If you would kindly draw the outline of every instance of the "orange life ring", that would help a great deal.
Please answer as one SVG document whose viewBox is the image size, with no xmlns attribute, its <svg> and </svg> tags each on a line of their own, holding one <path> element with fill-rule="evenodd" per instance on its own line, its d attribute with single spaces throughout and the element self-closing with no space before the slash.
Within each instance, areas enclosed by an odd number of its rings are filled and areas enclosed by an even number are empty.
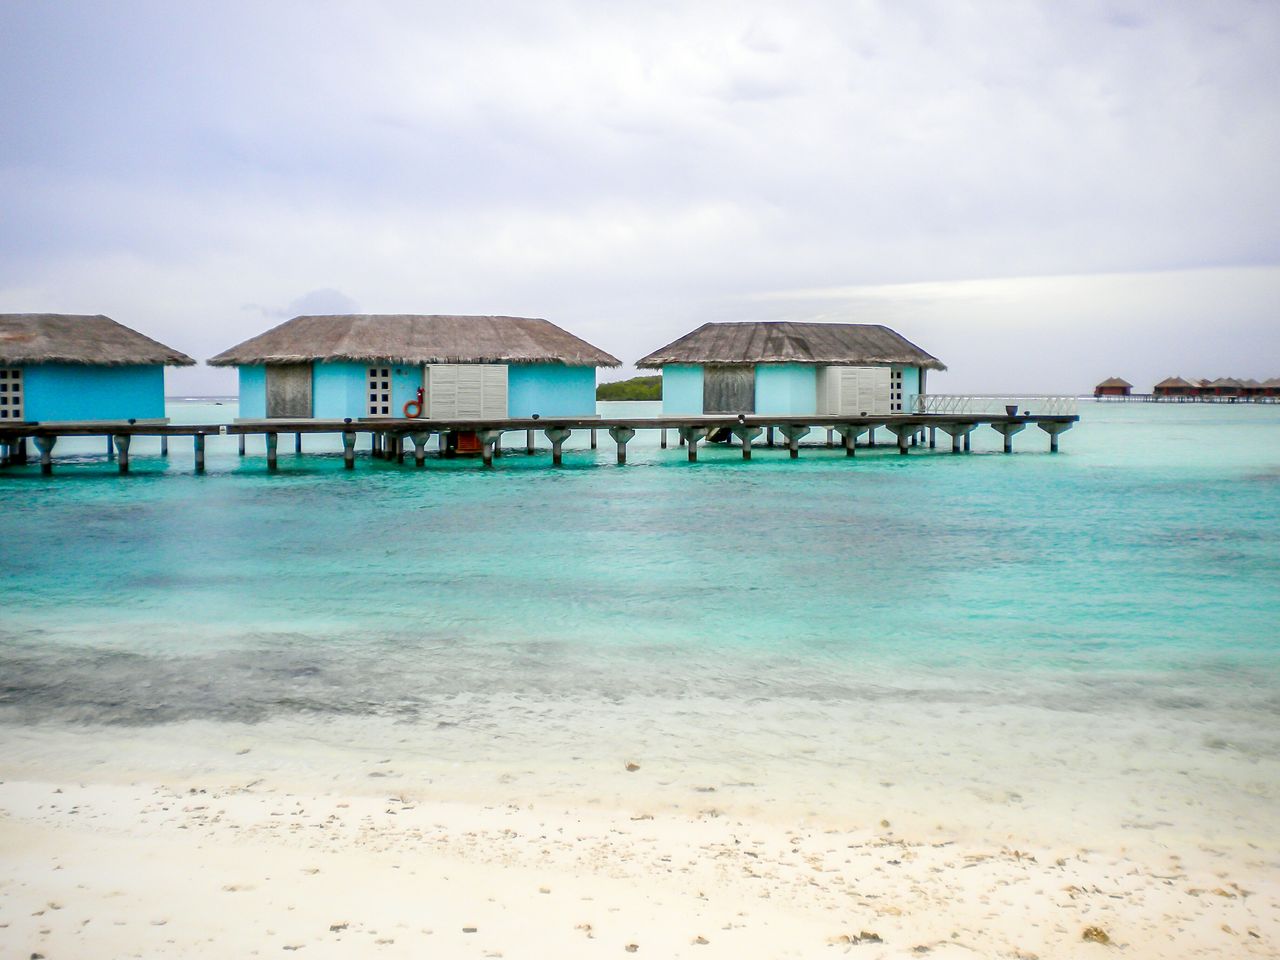
<svg viewBox="0 0 1280 960">
<path fill-rule="evenodd" d="M 412 400 L 405 403 L 403 407 L 403 412 L 405 417 L 410 419 L 419 418 L 422 412 L 422 400 Z"/>
</svg>

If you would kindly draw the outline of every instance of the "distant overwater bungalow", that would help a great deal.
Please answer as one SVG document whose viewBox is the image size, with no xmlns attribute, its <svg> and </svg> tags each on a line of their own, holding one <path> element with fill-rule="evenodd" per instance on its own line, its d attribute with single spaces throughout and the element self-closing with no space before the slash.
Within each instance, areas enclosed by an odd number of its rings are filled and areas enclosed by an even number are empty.
<svg viewBox="0 0 1280 960">
<path fill-rule="evenodd" d="M 407 418 L 433 420 L 594 416 L 597 368 L 620 366 L 620 360 L 544 319 L 499 316 L 397 315 L 299 316 L 210 358 L 209 365 L 238 367 L 240 419 L 329 419 Z"/>
<path fill-rule="evenodd" d="M 1094 393 L 1095 397 L 1126 397 L 1130 395 L 1134 385 L 1119 377 L 1111 377 L 1101 382 L 1095 386 Z"/>
<path fill-rule="evenodd" d="M 164 367 L 194 365 L 193 359 L 103 315 L 29 314 L 0 314 L 0 422 L 165 421 Z"/>
<path fill-rule="evenodd" d="M 927 371 L 947 369 L 942 362 L 887 326 L 866 324 L 787 322 L 710 322 L 639 360 L 636 367 L 663 371 L 663 415 L 706 414 L 739 414 L 809 416 L 880 416 L 915 412 L 917 396 L 924 395 Z"/>
</svg>

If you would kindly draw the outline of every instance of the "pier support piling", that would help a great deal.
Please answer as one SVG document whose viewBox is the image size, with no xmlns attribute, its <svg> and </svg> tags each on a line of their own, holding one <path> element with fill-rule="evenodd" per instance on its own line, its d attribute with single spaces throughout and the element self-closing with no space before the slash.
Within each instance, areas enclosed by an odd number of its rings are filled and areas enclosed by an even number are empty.
<svg viewBox="0 0 1280 960">
<path fill-rule="evenodd" d="M 752 445 L 755 439 L 759 438 L 763 432 L 760 427 L 741 425 L 732 428 L 732 433 L 740 441 L 742 448 L 742 458 L 750 461 L 752 453 Z"/>
<path fill-rule="evenodd" d="M 425 464 L 425 448 L 431 433 L 419 431 L 410 434 L 409 436 L 414 448 L 414 457 L 415 467 L 422 468 Z"/>
<path fill-rule="evenodd" d="M 810 429 L 808 426 L 793 424 L 788 424 L 778 428 L 788 442 L 788 447 L 791 459 L 798 459 L 799 453 L 798 447 L 799 441 L 810 433 Z"/>
<path fill-rule="evenodd" d="M 533 455 L 535 452 L 535 430 L 529 428 L 526 432 L 526 451 L 527 455 Z"/>
<path fill-rule="evenodd" d="M 774 427 L 770 426 L 766 428 L 766 446 L 770 448 L 774 447 L 775 445 Z"/>
<path fill-rule="evenodd" d="M 169 440 L 168 435 L 161 435 L 160 440 L 160 452 L 162 457 L 167 458 L 169 455 Z"/>
<path fill-rule="evenodd" d="M 936 449 L 936 427 L 929 427 L 929 449 Z"/>
<path fill-rule="evenodd" d="M 114 436 L 110 435 L 106 436 L 107 458 L 109 462 L 115 459 L 115 455 Z"/>
<path fill-rule="evenodd" d="M 827 428 L 826 435 L 825 446 L 828 448 L 834 448 L 834 438 L 835 432 L 834 428 Z"/>
<path fill-rule="evenodd" d="M 300 454 L 303 452 L 302 439 L 302 433 L 298 432 L 295 435 L 295 454 Z"/>
<path fill-rule="evenodd" d="M 689 426 L 677 428 L 682 444 L 686 444 L 688 449 L 687 458 L 689 462 L 696 462 L 698 458 L 698 443 L 708 435 L 708 428 L 704 427 Z"/>
<path fill-rule="evenodd" d="M 952 440 L 952 454 L 960 454 L 962 445 L 965 450 L 969 450 L 970 434 L 977 427 L 976 423 L 960 423 L 941 424 L 938 428 L 950 436 Z"/>
<path fill-rule="evenodd" d="M 269 432 L 265 434 L 266 445 L 267 465 L 269 471 L 275 471 L 278 466 L 277 456 L 278 442 L 278 434 L 273 432 Z"/>
<path fill-rule="evenodd" d="M 595 450 L 598 448 L 597 437 L 597 428 L 591 428 L 589 432 L 590 440 L 590 449 Z"/>
<path fill-rule="evenodd" d="M 502 436 L 502 430 L 478 430 L 476 434 L 481 446 L 483 466 L 491 469 L 496 451 Z"/>
<path fill-rule="evenodd" d="M 668 449 L 668 444 L 667 429 L 664 427 L 659 430 L 660 436 L 660 449 Z"/>
<path fill-rule="evenodd" d="M 889 427 L 890 432 L 896 436 L 898 452 L 901 456 L 909 454 L 909 443 L 913 442 L 918 426 L 910 424 L 891 424 Z"/>
<path fill-rule="evenodd" d="M 242 433 L 239 435 L 238 442 L 238 453 L 242 458 L 246 453 L 246 435 Z"/>
<path fill-rule="evenodd" d="M 41 474 L 46 475 L 52 474 L 52 452 L 57 440 L 57 436 L 37 436 L 33 439 L 40 456 Z M 20 448 L 24 450 L 21 462 L 25 462 L 25 440 L 19 440 Z"/>
<path fill-rule="evenodd" d="M 344 468 L 348 470 L 354 469 L 355 459 L 356 432 L 346 431 L 342 435 L 344 462 Z"/>
<path fill-rule="evenodd" d="M 627 463 L 627 444 L 635 435 L 635 428 L 615 426 L 608 428 L 609 435 L 614 441 L 617 446 L 617 463 L 620 465 Z"/>
<path fill-rule="evenodd" d="M 1073 422 L 1069 421 L 1062 422 L 1042 422 L 1038 423 L 1038 427 L 1049 435 L 1050 444 L 1049 449 L 1050 453 L 1055 453 L 1059 452 L 1059 435 L 1065 432 L 1073 426 Z"/>
<path fill-rule="evenodd" d="M 856 454 L 856 443 L 857 439 L 866 428 L 854 425 L 840 425 L 836 429 L 841 436 L 846 457 L 854 457 Z"/>
<path fill-rule="evenodd" d="M 1007 421 L 992 422 L 991 427 L 1003 436 L 1003 452 L 1010 455 L 1013 451 L 1013 436 L 1025 429 L 1026 421 L 1009 420 Z"/>
<path fill-rule="evenodd" d="M 129 450 L 132 437 L 129 435 L 114 435 L 111 439 L 117 452 L 119 474 L 129 474 Z"/>
<path fill-rule="evenodd" d="M 562 450 L 564 442 L 572 433 L 571 429 L 564 427 L 551 427 L 544 430 L 544 434 L 552 445 L 552 459 L 553 465 L 558 466 L 562 465 Z"/>
<path fill-rule="evenodd" d="M 197 433 L 193 435 L 194 470 L 198 473 L 203 473 L 205 470 L 205 435 Z"/>
</svg>

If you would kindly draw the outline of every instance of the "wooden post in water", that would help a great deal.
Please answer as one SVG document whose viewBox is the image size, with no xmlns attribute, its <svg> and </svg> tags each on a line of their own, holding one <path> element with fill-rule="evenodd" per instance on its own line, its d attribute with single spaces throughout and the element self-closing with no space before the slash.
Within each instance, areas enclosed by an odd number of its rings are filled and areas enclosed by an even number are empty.
<svg viewBox="0 0 1280 960">
<path fill-rule="evenodd" d="M 242 458 L 246 453 L 246 434 L 240 433 L 238 440 L 238 453 Z"/>
<path fill-rule="evenodd" d="M 609 434 L 617 446 L 617 463 L 621 465 L 625 464 L 627 460 L 627 443 L 634 437 L 636 431 L 632 428 L 615 426 L 608 428 Z"/>
<path fill-rule="evenodd" d="M 668 444 L 667 429 L 664 427 L 660 429 L 660 449 L 668 449 Z"/>
<path fill-rule="evenodd" d="M 936 432 L 937 428 L 932 425 L 929 429 L 929 449 L 936 449 Z"/>
<path fill-rule="evenodd" d="M 344 462 L 344 468 L 350 470 L 354 469 L 355 459 L 356 433 L 352 431 L 344 431 L 342 435 Z"/>
<path fill-rule="evenodd" d="M 562 465 L 562 452 L 563 444 L 572 432 L 569 428 L 556 426 L 547 428 L 543 432 L 552 445 L 552 455 L 553 465 L 558 466 Z"/>
<path fill-rule="evenodd" d="M 267 466 L 269 471 L 275 471 L 278 466 L 277 456 L 278 442 L 278 434 L 274 432 L 265 433 L 267 461 Z"/>
<path fill-rule="evenodd" d="M 742 458 L 750 461 L 752 453 L 752 442 L 762 434 L 762 430 L 760 427 L 744 425 L 740 425 L 732 428 L 733 435 L 740 441 L 742 448 Z"/>
<path fill-rule="evenodd" d="M 193 435 L 194 459 L 194 468 L 197 473 L 203 473 L 205 469 L 205 435 L 198 433 Z"/>
<path fill-rule="evenodd" d="M 527 455 L 533 455 L 535 452 L 535 430 L 529 428 L 526 432 L 526 451 Z"/>
<path fill-rule="evenodd" d="M 597 449 L 597 429 L 593 427 L 589 430 L 590 438 L 590 449 L 595 450 Z"/>
<path fill-rule="evenodd" d="M 160 440 L 160 448 L 161 456 L 167 458 L 169 455 L 169 439 L 167 434 L 165 435 L 161 435 Z"/>
<path fill-rule="evenodd" d="M 120 474 L 129 474 L 129 451 L 131 439 L 131 435 L 116 435 L 111 438 L 117 451 L 118 465 Z"/>
<path fill-rule="evenodd" d="M 43 436 L 37 435 L 33 439 L 40 456 L 41 471 L 42 475 L 52 475 L 52 452 L 57 440 L 56 436 Z M 25 443 L 25 438 L 19 441 L 20 445 Z M 26 462 L 24 456 L 21 462 Z"/>
<path fill-rule="evenodd" d="M 303 451 L 302 440 L 302 433 L 298 431 L 295 435 L 295 453 L 300 455 Z"/>
</svg>

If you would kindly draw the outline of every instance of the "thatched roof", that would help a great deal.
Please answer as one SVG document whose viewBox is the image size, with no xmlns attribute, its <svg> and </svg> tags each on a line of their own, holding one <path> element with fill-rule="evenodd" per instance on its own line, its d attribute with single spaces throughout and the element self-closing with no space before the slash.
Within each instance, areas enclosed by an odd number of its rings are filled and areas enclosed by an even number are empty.
<svg viewBox="0 0 1280 960">
<path fill-rule="evenodd" d="M 1156 389 L 1185 388 L 1195 388 L 1194 384 L 1178 376 L 1171 376 L 1154 385 Z"/>
<path fill-rule="evenodd" d="M 544 319 L 496 316 L 405 315 L 332 315 L 324 316 L 298 316 L 221 353 L 208 361 L 212 366 L 252 365 L 322 361 L 385 361 L 396 363 L 560 363 L 571 366 L 619 366 L 621 361 Z"/>
<path fill-rule="evenodd" d="M 719 364 L 789 363 L 846 365 L 871 365 L 894 364 L 913 365 L 936 370 L 946 370 L 945 365 L 888 327 L 868 324 L 771 322 L 736 322 L 732 323 L 708 323 L 639 360 L 636 367 L 651 368 L 671 364 Z"/>
<path fill-rule="evenodd" d="M 1132 388 L 1132 384 L 1118 377 L 1111 377 L 1099 383 L 1096 388 Z"/>
<path fill-rule="evenodd" d="M 142 365 L 194 365 L 193 359 L 102 315 L 28 314 L 0 314 L 0 364 L 27 365 L 54 363 L 111 366 Z"/>
<path fill-rule="evenodd" d="M 1245 385 L 1239 380 L 1234 378 L 1218 378 L 1208 383 L 1208 386 L 1216 388 L 1241 388 Z"/>
<path fill-rule="evenodd" d="M 1261 386 L 1265 388 L 1280 388 L 1280 378 L 1270 378 L 1262 382 Z"/>
</svg>

